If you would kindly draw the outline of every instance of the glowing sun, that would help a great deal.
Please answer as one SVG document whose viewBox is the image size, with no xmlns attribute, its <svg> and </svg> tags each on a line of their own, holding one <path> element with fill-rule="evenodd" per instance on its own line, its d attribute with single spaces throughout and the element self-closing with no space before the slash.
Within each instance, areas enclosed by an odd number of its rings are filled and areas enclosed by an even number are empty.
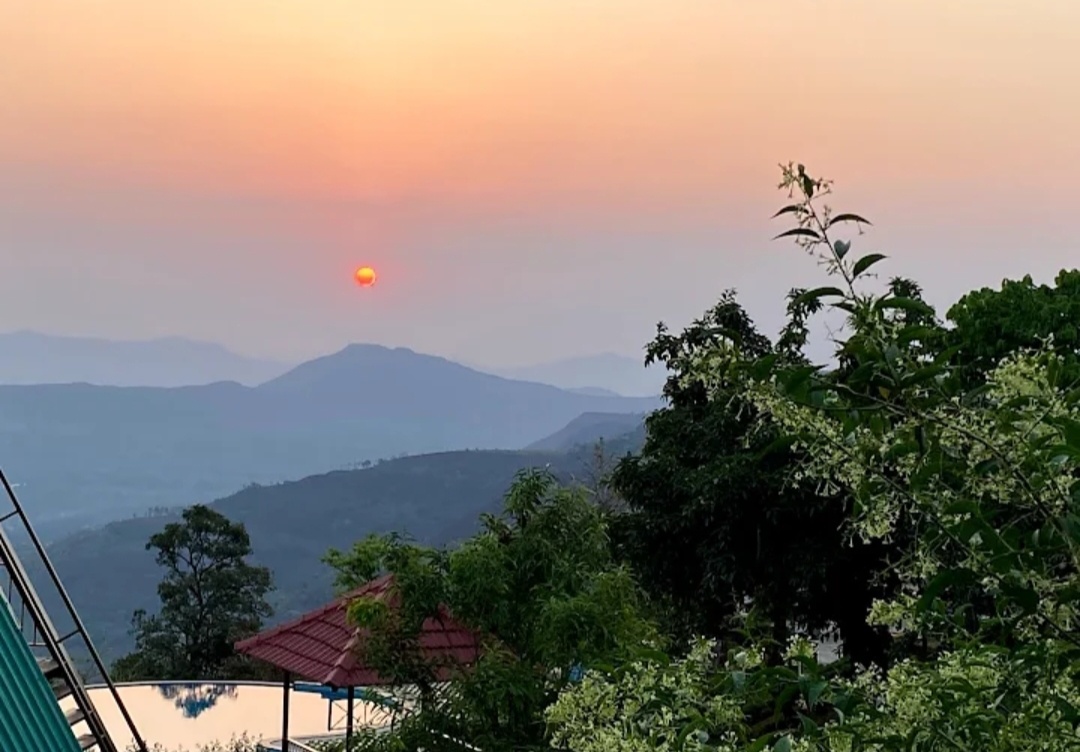
<svg viewBox="0 0 1080 752">
<path fill-rule="evenodd" d="M 373 285 L 377 278 L 375 270 L 372 267 L 364 266 L 357 269 L 354 276 L 357 283 L 358 284 L 363 287 L 369 287 Z"/>
</svg>

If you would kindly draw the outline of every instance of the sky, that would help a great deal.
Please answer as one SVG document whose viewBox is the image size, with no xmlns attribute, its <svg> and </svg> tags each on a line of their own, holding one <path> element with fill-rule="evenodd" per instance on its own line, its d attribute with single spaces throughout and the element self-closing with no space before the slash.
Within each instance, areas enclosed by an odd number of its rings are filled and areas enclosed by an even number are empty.
<svg viewBox="0 0 1080 752">
<path fill-rule="evenodd" d="M 889 254 L 883 273 L 921 280 L 931 301 L 944 308 L 966 291 L 1030 273 L 1041 282 L 1078 262 L 1074 197 L 1080 166 L 1080 3 L 1072 0 L 415 0 L 0 0 L 0 329 L 123 338 L 177 335 L 220 342 L 242 353 L 293 360 L 330 352 L 350 342 L 374 342 L 505 367 L 598 352 L 639 353 L 660 320 L 681 328 L 732 287 L 767 334 L 779 328 L 786 290 L 823 284 L 822 270 L 791 245 L 769 239 L 784 227 L 768 219 L 787 197 L 777 189 L 780 162 L 796 161 L 837 182 L 832 204 L 875 222 L 852 250 Z M 357 289 L 351 271 L 368 263 L 380 272 L 375 288 Z"/>
</svg>

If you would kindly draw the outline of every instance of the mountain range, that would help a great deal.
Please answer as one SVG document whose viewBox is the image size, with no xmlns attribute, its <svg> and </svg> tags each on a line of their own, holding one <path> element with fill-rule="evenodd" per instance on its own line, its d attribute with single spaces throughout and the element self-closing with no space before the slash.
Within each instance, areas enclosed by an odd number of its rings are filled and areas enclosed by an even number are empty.
<svg viewBox="0 0 1080 752">
<path fill-rule="evenodd" d="M 36 524 L 51 537 L 87 524 L 98 524 L 158 506 L 170 507 L 214 499 L 251 483 L 267 484 L 399 455 L 470 448 L 513 449 L 526 446 L 587 412 L 642 414 L 658 407 L 660 398 L 626 398 L 567 391 L 543 384 L 512 380 L 480 372 L 439 357 L 373 345 L 350 345 L 337 353 L 311 360 L 254 387 L 231 382 L 169 388 L 98 386 L 88 384 L 0 385 L 0 460 L 9 476 L 21 485 L 21 495 Z"/>
<path fill-rule="evenodd" d="M 284 373 L 293 364 L 239 355 L 218 344 L 175 337 L 130 341 L 53 335 L 30 331 L 0 333 L 0 384 L 32 384 L 85 383 L 114 386 L 149 386 L 170 387 L 207 384 L 222 381 L 232 381 L 254 386 Z"/>
<path fill-rule="evenodd" d="M 551 437 L 544 441 L 552 451 L 460 451 L 414 456 L 377 462 L 368 468 L 331 472 L 267 486 L 252 485 L 210 505 L 231 519 L 244 523 L 251 537 L 255 561 L 271 568 L 276 588 L 271 599 L 276 611 L 273 621 L 281 621 L 323 604 L 332 596 L 332 572 L 320 561 L 330 547 L 346 549 L 369 533 L 399 532 L 427 545 L 448 545 L 476 531 L 480 514 L 500 511 L 502 498 L 518 471 L 531 467 L 546 467 L 566 483 L 588 478 L 593 459 L 590 444 L 603 437 L 609 458 L 639 449 L 644 436 L 639 419 L 631 422 L 631 434 L 614 433 L 626 426 L 589 421 L 558 431 L 563 440 Z M 73 534 L 51 544 L 48 553 L 99 649 L 113 658 L 131 647 L 130 618 L 136 608 L 157 609 L 156 586 L 162 574 L 144 545 L 151 535 L 179 517 L 179 509 L 115 522 Z M 35 582 L 44 572 L 34 571 Z"/>
<path fill-rule="evenodd" d="M 667 373 L 657 365 L 646 367 L 641 356 L 636 358 L 612 353 L 601 354 L 562 359 L 550 362 L 511 368 L 489 368 L 483 369 L 511 379 L 531 381 L 549 384 L 568 390 L 585 391 L 605 390 L 627 396 L 648 396 L 661 394 Z"/>
<path fill-rule="evenodd" d="M 141 340 L 121 340 L 56 335 L 24 330 L 0 334 L 0 384 L 14 385 L 84 383 L 105 386 L 180 387 L 231 381 L 250 386 L 261 384 L 288 371 L 295 363 L 240 355 L 219 344 L 176 337 Z M 477 370 L 516 380 L 532 381 L 594 396 L 652 396 L 662 392 L 665 373 L 658 367 L 645 367 L 640 357 L 603 353 L 514 368 L 471 366 Z"/>
<path fill-rule="evenodd" d="M 600 440 L 607 441 L 612 438 L 622 438 L 635 445 L 644 441 L 644 422 L 647 414 L 601 413 L 584 413 L 556 432 L 525 447 L 526 451 L 551 451 L 558 452 L 571 451 L 580 447 L 590 447 Z"/>
</svg>

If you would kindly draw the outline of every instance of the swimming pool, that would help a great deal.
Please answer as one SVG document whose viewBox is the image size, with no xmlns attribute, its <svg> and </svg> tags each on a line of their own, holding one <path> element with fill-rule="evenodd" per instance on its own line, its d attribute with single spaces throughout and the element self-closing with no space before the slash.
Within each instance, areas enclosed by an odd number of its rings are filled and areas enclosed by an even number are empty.
<svg viewBox="0 0 1080 752">
<path fill-rule="evenodd" d="M 227 741 L 245 735 L 255 741 L 280 740 L 283 708 L 282 684 L 259 682 L 157 682 L 153 683 L 121 683 L 116 685 L 119 695 L 148 746 L 158 744 L 170 751 L 180 749 L 193 752 L 201 745 Z M 324 687 L 297 682 L 289 695 L 289 738 L 298 739 L 343 735 L 346 724 L 346 704 L 344 700 L 329 700 L 319 693 Z M 89 695 L 119 749 L 125 749 L 134 741 L 107 686 L 88 686 Z M 354 707 L 354 728 L 375 728 L 387 725 L 392 719 L 392 712 L 375 703 L 356 699 Z M 69 699 L 61 703 L 63 711 L 69 708 Z"/>
</svg>

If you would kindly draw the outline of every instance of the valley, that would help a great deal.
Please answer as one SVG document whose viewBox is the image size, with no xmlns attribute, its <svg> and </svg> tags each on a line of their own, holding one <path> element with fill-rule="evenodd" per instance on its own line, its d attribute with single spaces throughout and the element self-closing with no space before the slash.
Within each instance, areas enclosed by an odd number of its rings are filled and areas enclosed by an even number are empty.
<svg viewBox="0 0 1080 752">
<path fill-rule="evenodd" d="M 516 473 L 526 468 L 547 467 L 564 482 L 580 482 L 589 476 L 592 443 L 603 438 L 611 457 L 638 449 L 644 434 L 608 435 L 594 431 L 560 432 L 567 439 L 561 444 L 549 440 L 550 451 L 456 451 L 405 457 L 375 463 L 369 468 L 337 471 L 270 485 L 253 485 L 211 503 L 211 507 L 246 526 L 252 541 L 254 562 L 271 568 L 276 588 L 269 598 L 275 610 L 273 621 L 283 620 L 319 605 L 333 595 L 331 571 L 320 561 L 331 547 L 346 549 L 369 533 L 403 532 L 416 541 L 433 545 L 446 545 L 476 532 L 480 514 L 496 512 Z M 156 587 L 162 573 L 144 546 L 151 535 L 179 517 L 178 511 L 123 520 L 67 536 L 48 546 L 52 561 L 101 652 L 111 660 L 131 648 L 130 623 L 132 612 L 141 607 L 152 613 L 157 607 Z M 43 571 L 31 571 L 31 578 L 40 583 Z M 49 588 L 40 588 L 48 601 Z"/>
<path fill-rule="evenodd" d="M 304 363 L 254 388 L 233 382 L 171 388 L 98 386 L 86 384 L 0 385 L 0 458 L 37 526 L 51 539 L 90 526 L 145 513 L 148 509 L 211 501 L 250 484 L 267 485 L 395 456 L 468 449 L 518 449 L 551 434 L 585 412 L 642 414 L 660 405 L 659 397 L 631 398 L 568 391 L 540 383 L 516 381 L 476 371 L 443 358 L 373 345 L 351 345 L 336 353 Z"/>
</svg>

